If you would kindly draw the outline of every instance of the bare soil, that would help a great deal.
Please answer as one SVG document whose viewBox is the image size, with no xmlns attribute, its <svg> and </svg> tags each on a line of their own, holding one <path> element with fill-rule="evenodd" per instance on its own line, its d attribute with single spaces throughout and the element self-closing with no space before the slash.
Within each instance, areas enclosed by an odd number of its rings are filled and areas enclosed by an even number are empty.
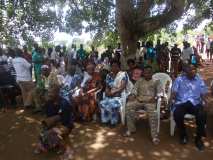
<svg viewBox="0 0 213 160">
<path fill-rule="evenodd" d="M 189 122 L 187 127 L 190 138 L 189 144 L 183 146 L 179 144 L 177 134 L 173 137 L 170 136 L 169 131 L 169 121 L 161 121 L 161 130 L 160 135 L 161 143 L 155 147 L 150 140 L 148 121 L 144 119 L 137 121 L 137 133 L 131 138 L 126 138 L 122 137 L 123 127 L 119 126 L 115 128 L 111 128 L 103 127 L 96 123 L 78 124 L 69 136 L 70 145 L 74 151 L 74 160 L 94 160 L 92 159 L 101 160 L 173 160 L 212 160 L 213 158 L 213 95 L 209 100 L 209 105 L 207 131 L 207 137 L 205 140 L 206 149 L 202 152 L 197 151 L 194 145 L 193 133 L 195 133 L 195 127 L 194 122 Z M 58 155 L 51 153 L 43 154 L 38 156 L 33 154 L 34 147 L 38 137 L 40 120 L 42 120 L 42 116 L 31 114 L 31 110 L 25 110 L 21 108 L 16 109 L 11 109 L 5 113 L 0 113 L 0 160 L 58 160 Z M 200 71 L 208 85 L 213 78 L 213 64 L 209 65 L 205 65 Z"/>
</svg>

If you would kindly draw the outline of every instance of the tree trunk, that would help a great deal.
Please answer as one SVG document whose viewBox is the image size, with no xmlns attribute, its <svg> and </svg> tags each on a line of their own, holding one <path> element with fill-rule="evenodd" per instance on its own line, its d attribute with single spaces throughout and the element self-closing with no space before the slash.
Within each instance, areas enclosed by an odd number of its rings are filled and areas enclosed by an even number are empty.
<svg viewBox="0 0 213 160">
<path fill-rule="evenodd" d="M 121 57 L 121 61 L 122 67 L 123 69 L 127 69 L 127 66 L 126 61 L 129 59 L 135 59 L 136 52 L 137 42 L 139 40 L 139 36 L 138 38 L 137 34 L 131 33 L 126 29 L 124 25 L 122 25 L 118 24 L 119 28 L 119 32 L 122 46 L 123 52 L 123 57 Z"/>
<path fill-rule="evenodd" d="M 121 57 L 121 61 L 122 67 L 123 69 L 127 69 L 127 66 L 126 61 L 131 58 L 132 59 L 136 58 L 135 57 L 136 49 L 136 44 L 139 38 L 137 35 L 136 33 L 135 35 L 134 27 L 131 27 L 131 23 L 133 25 L 135 18 L 135 16 L 133 12 L 133 9 L 129 0 L 125 0 L 121 1 L 117 1 L 116 8 L 116 22 L 117 26 L 121 41 L 123 51 L 123 55 Z M 125 16 L 128 15 L 128 18 Z"/>
<path fill-rule="evenodd" d="M 134 4 L 134 0 L 116 0 L 116 20 L 117 26 L 121 41 L 124 53 L 124 56 L 122 61 L 135 57 L 136 49 L 136 43 L 139 39 L 148 34 L 156 31 L 161 28 L 166 26 L 182 16 L 186 2 L 185 0 L 167 0 L 166 7 L 163 12 L 158 12 L 160 13 L 155 16 L 151 15 L 150 11 L 152 7 L 156 5 L 154 0 L 144 0 L 138 1 L 138 4 Z"/>
<path fill-rule="evenodd" d="M 126 63 L 128 59 L 135 59 L 136 47 L 137 47 L 136 44 L 138 40 L 139 39 L 135 36 L 130 34 L 128 35 L 126 31 L 126 34 L 122 35 L 121 33 L 120 35 L 121 41 L 123 52 L 123 56 L 122 54 L 121 61 L 122 67 L 123 69 L 127 69 L 127 63 Z"/>
</svg>

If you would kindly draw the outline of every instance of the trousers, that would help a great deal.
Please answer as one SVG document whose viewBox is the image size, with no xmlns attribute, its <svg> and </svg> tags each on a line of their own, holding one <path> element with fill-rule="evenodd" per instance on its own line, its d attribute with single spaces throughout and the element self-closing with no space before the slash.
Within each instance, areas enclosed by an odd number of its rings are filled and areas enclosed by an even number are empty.
<svg viewBox="0 0 213 160">
<path fill-rule="evenodd" d="M 205 136 L 205 132 L 206 118 L 207 117 L 202 105 L 200 104 L 199 104 L 195 106 L 192 103 L 188 101 L 188 102 L 181 104 L 179 104 L 175 106 L 174 115 L 174 119 L 175 121 L 181 137 L 186 136 L 186 129 L 184 123 L 184 116 L 187 114 L 191 114 L 195 116 L 197 128 L 197 138 L 201 138 L 201 137 Z"/>
<path fill-rule="evenodd" d="M 137 100 L 132 100 L 134 101 L 129 101 L 126 106 L 126 115 L 127 127 L 130 132 L 134 132 L 136 131 L 135 122 L 136 114 L 136 110 L 141 109 L 139 108 L 145 107 L 146 112 L 147 111 L 149 119 L 149 123 L 151 131 L 151 136 L 152 138 L 156 138 L 158 135 L 157 131 L 158 121 L 157 113 L 156 108 L 156 104 L 154 103 L 142 103 Z"/>
</svg>

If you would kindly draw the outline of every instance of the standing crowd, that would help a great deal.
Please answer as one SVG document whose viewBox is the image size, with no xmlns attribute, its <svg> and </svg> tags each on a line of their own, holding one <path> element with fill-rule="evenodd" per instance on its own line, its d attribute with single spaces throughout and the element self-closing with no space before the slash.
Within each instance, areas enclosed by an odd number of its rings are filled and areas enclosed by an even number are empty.
<svg viewBox="0 0 213 160">
<path fill-rule="evenodd" d="M 105 126 L 115 127 L 118 123 L 122 122 L 126 128 L 125 136 L 130 136 L 136 132 L 135 120 L 139 109 L 143 109 L 147 112 L 149 119 L 151 137 L 153 144 L 158 144 L 160 140 L 158 135 L 159 131 L 158 126 L 157 101 L 159 97 L 163 99 L 167 111 L 172 111 L 173 116 L 180 135 L 180 143 L 185 144 L 189 141 L 184 124 L 184 117 L 187 113 L 196 116 L 197 132 L 195 139 L 195 145 L 200 150 L 204 149 L 202 138 L 206 136 L 205 132 L 206 124 L 206 106 L 207 102 L 206 97 L 208 89 L 205 83 L 197 72 L 197 68 L 202 65 L 202 59 L 196 47 L 191 47 L 190 43 L 184 41 L 182 51 L 176 43 L 171 49 L 168 42 L 161 44 L 160 39 L 155 46 L 151 41 L 136 44 L 137 48 L 134 59 L 127 59 L 128 70 L 122 70 L 120 60 L 124 54 L 119 43 L 114 50 L 110 45 L 101 55 L 92 45 L 90 53 L 85 51 L 83 44 L 81 44 L 79 49 L 73 44 L 70 50 L 60 46 L 46 50 L 35 43 L 32 54 L 29 53 L 27 47 L 11 49 L 12 48 L 0 49 L 0 100 L 2 108 L 5 110 L 6 106 L 13 106 L 21 103 L 18 98 L 21 92 L 21 100 L 24 107 L 33 109 L 33 114 L 41 113 L 46 116 L 42 122 L 42 127 L 35 153 L 46 152 L 50 150 L 54 150 L 58 153 L 63 153 L 63 159 L 69 157 L 72 152 L 66 139 L 71 131 L 74 127 L 74 122 L 84 123 L 94 121 L 99 122 Z M 161 73 L 165 74 L 172 79 L 172 83 L 163 85 L 161 80 L 153 78 L 156 73 Z M 212 58 L 213 52 L 213 42 L 210 42 L 208 53 Z M 164 95 L 170 90 L 172 95 L 166 98 Z"/>
</svg>

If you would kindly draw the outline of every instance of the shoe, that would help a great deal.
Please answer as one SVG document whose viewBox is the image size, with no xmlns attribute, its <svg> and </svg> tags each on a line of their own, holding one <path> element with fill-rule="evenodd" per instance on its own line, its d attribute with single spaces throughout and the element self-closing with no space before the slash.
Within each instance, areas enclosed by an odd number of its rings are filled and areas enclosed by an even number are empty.
<svg viewBox="0 0 213 160">
<path fill-rule="evenodd" d="M 38 108 L 37 108 L 33 110 L 32 114 L 36 114 L 42 112 L 42 109 Z"/>
<path fill-rule="evenodd" d="M 129 137 L 136 132 L 131 132 L 128 130 L 125 132 L 124 132 L 122 136 L 125 137 Z"/>
<path fill-rule="evenodd" d="M 108 126 L 112 129 L 113 129 L 118 125 L 114 124 L 111 124 Z"/>
<path fill-rule="evenodd" d="M 186 136 L 184 136 L 180 138 L 180 144 L 184 145 L 188 143 L 188 137 Z"/>
<path fill-rule="evenodd" d="M 104 122 L 100 123 L 100 126 L 103 127 L 108 127 L 109 125 L 109 123 L 102 123 Z"/>
<path fill-rule="evenodd" d="M 160 139 L 156 137 L 157 138 L 153 138 L 152 141 L 154 145 L 158 145 L 160 143 Z"/>
<path fill-rule="evenodd" d="M 198 139 L 197 137 L 195 140 L 195 145 L 199 151 L 203 151 L 204 149 L 204 144 L 202 140 L 201 139 L 201 138 Z"/>
<path fill-rule="evenodd" d="M 26 105 L 26 106 L 23 107 L 27 109 L 32 109 L 34 107 L 30 105 Z"/>
</svg>

